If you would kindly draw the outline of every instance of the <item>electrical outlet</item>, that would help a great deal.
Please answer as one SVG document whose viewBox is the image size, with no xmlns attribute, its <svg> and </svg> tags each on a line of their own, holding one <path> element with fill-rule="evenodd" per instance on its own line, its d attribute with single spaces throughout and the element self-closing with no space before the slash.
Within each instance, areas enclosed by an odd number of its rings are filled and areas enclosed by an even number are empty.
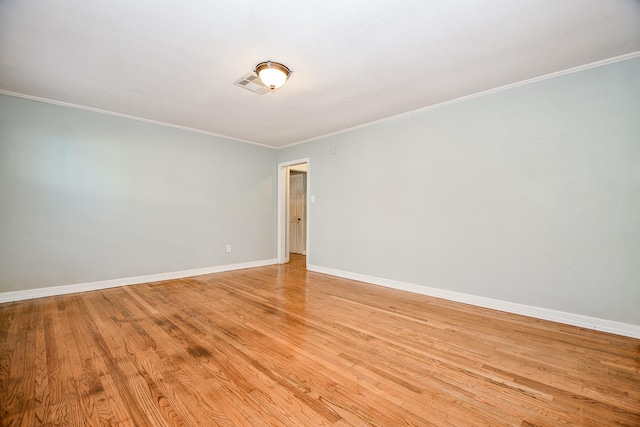
<svg viewBox="0 0 640 427">
<path fill-rule="evenodd" d="M 227 244 L 229 245 L 226 245 L 226 252 L 230 252 L 232 251 L 231 246 L 231 244 Z"/>
</svg>

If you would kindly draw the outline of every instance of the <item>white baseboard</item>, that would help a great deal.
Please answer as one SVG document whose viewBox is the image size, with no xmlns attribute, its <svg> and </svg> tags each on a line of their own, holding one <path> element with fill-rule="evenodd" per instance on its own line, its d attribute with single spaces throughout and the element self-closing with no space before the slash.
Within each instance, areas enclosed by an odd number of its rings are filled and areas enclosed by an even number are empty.
<svg viewBox="0 0 640 427">
<path fill-rule="evenodd" d="M 195 269 L 175 272 L 163 273 L 125 278 L 85 283 L 41 288 L 0 293 L 0 303 L 52 296 L 103 289 L 122 286 L 176 279 L 208 274 L 263 266 L 277 264 L 277 259 L 264 260 Z"/>
<path fill-rule="evenodd" d="M 521 315 L 542 319 L 634 338 L 640 338 L 640 325 L 630 324 L 520 304 L 419 285 L 314 265 L 309 264 L 307 270 L 386 287 L 478 306 Z M 278 264 L 276 259 L 264 260 L 173 272 L 85 283 L 0 293 L 0 303 L 89 291 L 129 285 L 162 281 L 215 273 Z"/>
<path fill-rule="evenodd" d="M 339 277 L 369 283 L 386 287 L 444 299 L 507 312 L 570 325 L 635 338 L 640 338 L 640 325 L 630 324 L 542 308 L 477 296 L 403 282 L 355 273 L 314 265 L 307 265 L 308 270 Z"/>
</svg>

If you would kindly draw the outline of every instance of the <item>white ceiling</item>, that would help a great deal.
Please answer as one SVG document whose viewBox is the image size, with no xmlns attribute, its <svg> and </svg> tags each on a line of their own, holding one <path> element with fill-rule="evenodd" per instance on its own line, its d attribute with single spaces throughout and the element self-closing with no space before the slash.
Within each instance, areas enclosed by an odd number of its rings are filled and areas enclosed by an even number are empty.
<svg viewBox="0 0 640 427">
<path fill-rule="evenodd" d="M 0 90 L 181 126 L 276 147 L 307 140 L 399 114 L 560 71 L 640 51 L 640 0 L 331 0 L 315 1 L 199 0 L 0 0 Z M 257 95 L 232 84 L 259 62 L 268 59 L 282 62 L 295 71 L 286 85 L 274 94 Z"/>
</svg>

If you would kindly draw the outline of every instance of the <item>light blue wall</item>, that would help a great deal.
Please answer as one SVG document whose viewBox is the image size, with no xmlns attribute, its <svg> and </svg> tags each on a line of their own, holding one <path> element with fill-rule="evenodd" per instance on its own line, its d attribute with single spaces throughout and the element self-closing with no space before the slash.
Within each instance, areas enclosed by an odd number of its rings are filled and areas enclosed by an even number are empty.
<svg viewBox="0 0 640 427">
<path fill-rule="evenodd" d="M 270 149 L 198 133 L 117 117 L 0 95 L 0 292 L 82 283 L 264 260 L 275 258 L 275 211 L 274 202 L 276 151 Z M 225 244 L 232 244 L 232 253 L 225 253 Z"/>
<path fill-rule="evenodd" d="M 417 112 L 335 136 L 278 151 L 279 162 L 308 157 L 311 161 L 311 193 L 316 199 L 311 208 L 310 264 L 350 272 L 631 324 L 640 324 L 640 129 L 640 59 L 633 59 Z"/>
<path fill-rule="evenodd" d="M 316 198 L 311 210 L 310 263 L 319 266 L 631 324 L 640 324 L 640 127 L 640 59 L 633 59 L 414 113 L 335 136 L 278 151 L 188 131 L 0 95 L 0 292 L 130 277 L 275 258 L 275 163 L 307 157 L 311 159 L 311 192 Z M 227 243 L 233 244 L 233 253 L 223 252 Z"/>
</svg>

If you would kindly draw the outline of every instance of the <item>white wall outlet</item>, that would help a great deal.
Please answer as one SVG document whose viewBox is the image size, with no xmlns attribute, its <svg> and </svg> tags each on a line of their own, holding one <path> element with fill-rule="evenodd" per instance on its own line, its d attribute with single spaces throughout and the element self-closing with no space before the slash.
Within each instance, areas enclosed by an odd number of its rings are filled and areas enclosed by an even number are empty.
<svg viewBox="0 0 640 427">
<path fill-rule="evenodd" d="M 229 245 L 226 245 L 226 252 L 230 252 L 232 251 L 231 246 L 231 244 L 227 244 Z"/>
</svg>

